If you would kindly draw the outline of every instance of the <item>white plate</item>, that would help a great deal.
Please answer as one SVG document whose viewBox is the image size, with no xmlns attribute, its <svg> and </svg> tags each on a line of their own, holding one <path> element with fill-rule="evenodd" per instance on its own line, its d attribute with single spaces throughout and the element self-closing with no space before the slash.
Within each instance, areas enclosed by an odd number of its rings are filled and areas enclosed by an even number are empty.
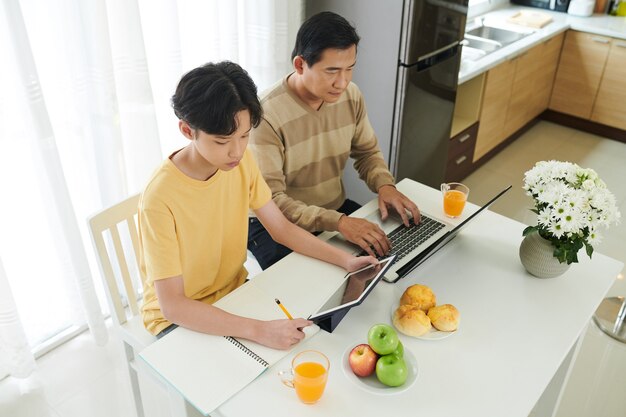
<svg viewBox="0 0 626 417">
<path fill-rule="evenodd" d="M 345 351 L 342 358 L 342 368 L 344 373 L 349 380 L 365 391 L 371 393 L 381 395 L 393 395 L 401 393 L 407 390 L 414 384 L 417 379 L 418 371 L 417 362 L 415 357 L 405 346 L 404 355 L 404 359 L 406 363 L 408 372 L 407 380 L 402 386 L 396 387 L 390 387 L 383 384 L 376 377 L 375 372 L 371 375 L 367 377 L 359 377 L 354 374 L 349 365 L 349 355 L 352 349 L 359 344 L 357 343 L 348 347 Z"/>
</svg>

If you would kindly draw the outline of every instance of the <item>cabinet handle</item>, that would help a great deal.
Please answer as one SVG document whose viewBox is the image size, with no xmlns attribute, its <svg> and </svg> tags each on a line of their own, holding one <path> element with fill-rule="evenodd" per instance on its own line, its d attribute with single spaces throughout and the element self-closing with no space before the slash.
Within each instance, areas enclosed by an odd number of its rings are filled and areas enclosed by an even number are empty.
<svg viewBox="0 0 626 417">
<path fill-rule="evenodd" d="M 461 143 L 465 142 L 466 140 L 470 139 L 471 135 L 469 133 L 462 136 L 462 137 L 458 139 L 458 142 Z M 626 45 L 625 46 L 626 48 Z"/>
<path fill-rule="evenodd" d="M 608 44 L 610 41 L 608 39 L 592 36 L 591 39 L 595 42 L 604 44 Z"/>
<path fill-rule="evenodd" d="M 455 160 L 456 165 L 460 165 L 462 163 L 468 158 L 465 155 L 460 157 Z"/>
<path fill-rule="evenodd" d="M 626 48 L 626 43 L 620 42 L 615 42 L 614 45 L 618 47 L 625 48 Z"/>
</svg>

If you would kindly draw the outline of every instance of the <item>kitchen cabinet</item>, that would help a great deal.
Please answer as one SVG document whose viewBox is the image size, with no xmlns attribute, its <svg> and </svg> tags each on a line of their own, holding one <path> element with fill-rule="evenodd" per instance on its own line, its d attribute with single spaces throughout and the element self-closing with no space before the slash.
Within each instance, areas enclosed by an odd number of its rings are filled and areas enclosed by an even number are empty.
<svg viewBox="0 0 626 417">
<path fill-rule="evenodd" d="M 484 73 L 458 86 L 450 135 L 452 139 L 460 133 L 476 123 L 479 119 L 482 96 L 486 74 Z"/>
<path fill-rule="evenodd" d="M 559 62 L 549 107 L 552 110 L 585 119 L 590 119 L 592 111 L 610 48 L 611 38 L 571 30 L 567 32 Z"/>
<path fill-rule="evenodd" d="M 458 177 L 459 173 L 466 175 L 493 155 L 505 141 L 510 140 L 534 119 L 540 115 L 545 119 L 554 121 L 626 142 L 626 81 L 624 69 L 626 65 L 626 40 L 570 30 L 559 34 L 507 60 L 459 86 L 456 106 L 463 108 L 457 113 L 456 108 L 451 137 L 456 137 L 478 121 L 476 137 L 471 166 L 466 165 L 459 154 L 456 159 L 452 156 L 456 149 L 451 142 L 446 176 Z M 472 107 L 479 110 L 477 116 L 466 109 Z M 462 87 L 473 81 L 473 86 Z M 473 101 L 469 99 L 465 95 L 473 96 Z"/>
<path fill-rule="evenodd" d="M 626 40 L 612 39 L 605 68 L 591 116 L 592 121 L 621 129 L 626 130 L 626 52 Z"/>
<path fill-rule="evenodd" d="M 548 106 L 558 62 L 564 35 L 560 34 L 527 51 L 515 58 L 515 74 L 505 122 L 504 133 L 505 138 L 509 137 L 545 110 Z"/>
<path fill-rule="evenodd" d="M 448 159 L 445 177 L 445 182 L 451 182 L 460 181 L 472 172 L 473 168 L 473 156 L 475 148 L 476 137 L 479 125 L 477 121 L 475 123 L 451 138 L 448 155 Z"/>
<path fill-rule="evenodd" d="M 545 41 L 542 45 L 540 57 L 535 69 L 537 71 L 534 82 L 533 93 L 529 107 L 529 120 L 534 118 L 548 108 L 549 103 L 557 70 L 565 33 L 562 33 L 557 36 Z"/>
<path fill-rule="evenodd" d="M 445 175 L 445 181 L 459 181 L 473 171 L 473 157 L 479 123 L 478 123 L 486 74 L 482 74 L 458 86 L 451 129 L 451 138 L 448 149 L 448 157 Z"/>
<path fill-rule="evenodd" d="M 547 108 L 556 71 L 564 35 L 560 34 L 491 69 L 487 74 L 474 156 L 475 162 L 527 124 Z"/>
<path fill-rule="evenodd" d="M 531 104 L 534 95 L 537 92 L 535 82 L 538 77 L 538 72 L 542 69 L 539 66 L 542 49 L 541 47 L 535 47 L 510 60 L 514 63 L 514 75 L 509 102 L 507 107 L 504 128 L 504 138 L 508 137 L 524 126 L 531 118 Z"/>
<path fill-rule="evenodd" d="M 480 115 L 479 129 L 478 130 L 473 161 L 477 161 L 481 157 L 504 140 L 504 125 L 507 107 L 510 99 L 512 86 L 511 81 L 513 79 L 515 68 L 515 60 L 509 60 L 493 68 L 487 72 Z"/>
</svg>

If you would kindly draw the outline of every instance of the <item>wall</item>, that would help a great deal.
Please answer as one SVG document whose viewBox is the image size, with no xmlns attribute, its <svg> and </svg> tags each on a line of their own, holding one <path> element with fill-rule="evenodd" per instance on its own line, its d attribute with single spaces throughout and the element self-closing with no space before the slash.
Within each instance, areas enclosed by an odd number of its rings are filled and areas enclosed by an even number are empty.
<svg viewBox="0 0 626 417">
<path fill-rule="evenodd" d="M 490 11 L 501 7 L 510 5 L 510 0 L 470 0 L 469 5 L 468 15 L 468 19 L 484 14 Z"/>
</svg>

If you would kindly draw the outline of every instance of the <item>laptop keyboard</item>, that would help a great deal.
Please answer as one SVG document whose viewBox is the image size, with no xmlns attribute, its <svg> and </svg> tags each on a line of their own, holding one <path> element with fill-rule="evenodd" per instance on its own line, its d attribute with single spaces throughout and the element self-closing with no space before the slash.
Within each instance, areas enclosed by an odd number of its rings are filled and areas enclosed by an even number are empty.
<svg viewBox="0 0 626 417">
<path fill-rule="evenodd" d="M 391 250 L 389 254 L 379 258 L 383 258 L 392 255 L 396 255 L 394 262 L 395 263 L 402 259 L 414 249 L 443 228 L 444 224 L 423 214 L 422 214 L 420 223 L 416 226 L 411 220 L 409 228 L 402 224 L 387 235 L 392 245 Z M 359 255 L 367 255 L 366 251 L 361 251 Z"/>
</svg>

